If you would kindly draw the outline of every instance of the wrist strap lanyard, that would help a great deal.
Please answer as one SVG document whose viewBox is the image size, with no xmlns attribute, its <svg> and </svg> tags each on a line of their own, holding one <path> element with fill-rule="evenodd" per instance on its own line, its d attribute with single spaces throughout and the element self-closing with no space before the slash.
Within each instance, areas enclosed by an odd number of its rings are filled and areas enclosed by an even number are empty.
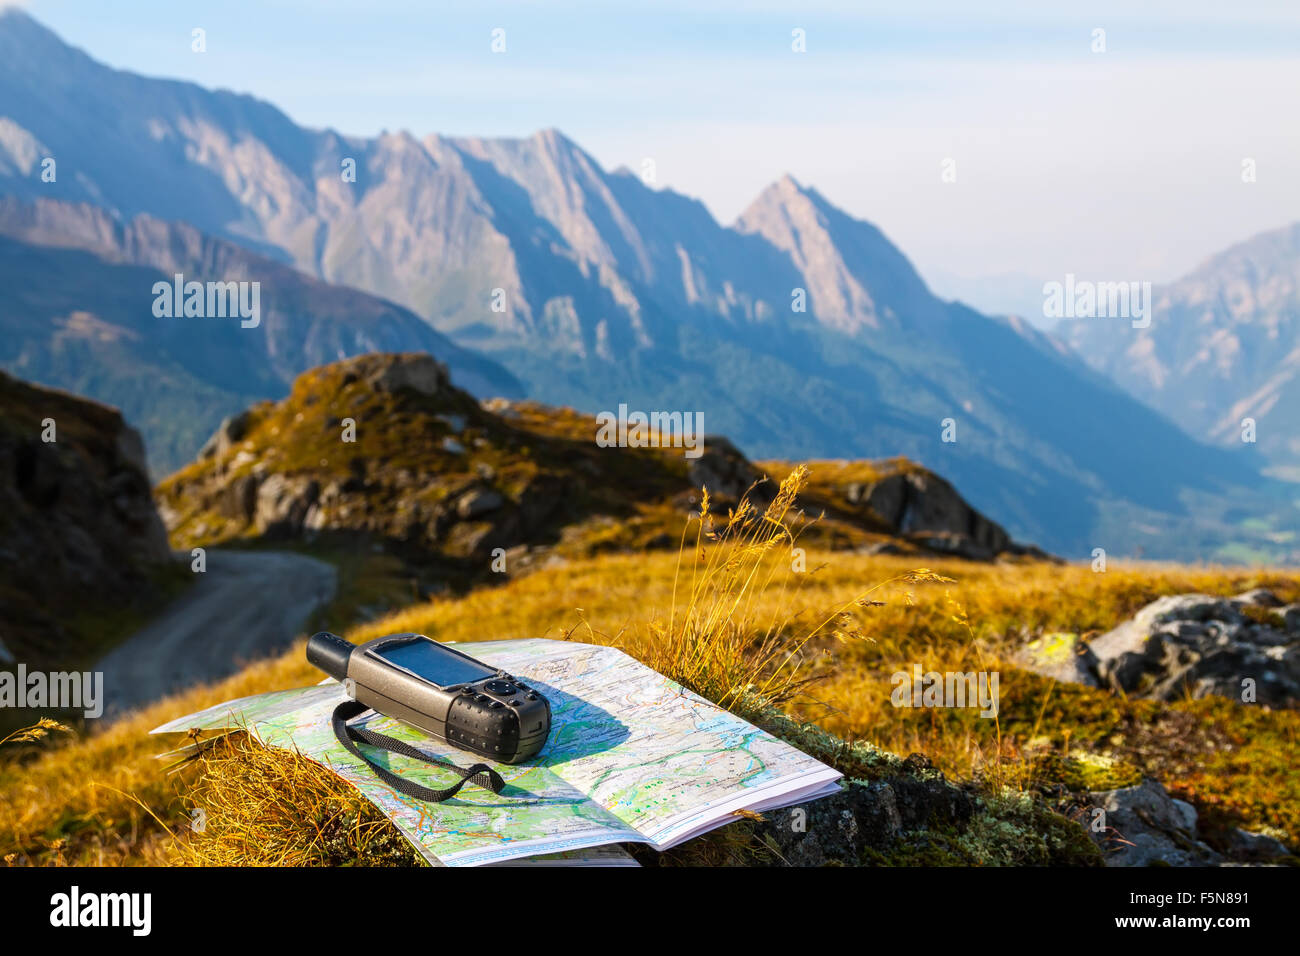
<svg viewBox="0 0 1300 956">
<path fill-rule="evenodd" d="M 418 799 L 430 802 L 442 802 L 456 795 L 466 783 L 473 783 L 498 795 L 505 788 L 505 782 L 499 773 L 486 764 L 477 763 L 466 769 L 452 763 L 436 759 L 401 740 L 361 728 L 349 726 L 347 721 L 370 709 L 359 701 L 347 700 L 337 705 L 332 716 L 332 724 L 335 735 L 346 750 L 369 766 L 379 778 L 399 792 Z M 427 763 L 456 773 L 462 778 L 452 786 L 444 789 L 434 789 L 422 786 L 395 774 L 366 757 L 357 746 L 358 742 Z"/>
</svg>

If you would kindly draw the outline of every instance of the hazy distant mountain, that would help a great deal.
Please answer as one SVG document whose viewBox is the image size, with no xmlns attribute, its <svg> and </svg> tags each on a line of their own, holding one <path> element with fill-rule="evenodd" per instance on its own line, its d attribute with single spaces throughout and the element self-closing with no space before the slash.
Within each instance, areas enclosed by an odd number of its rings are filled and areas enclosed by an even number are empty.
<svg viewBox="0 0 1300 956">
<path fill-rule="evenodd" d="M 206 237 L 193 228 L 141 216 L 124 225 L 98 206 L 44 200 L 28 203 L 0 197 L 0 286 L 6 291 L 0 310 L 0 366 L 23 378 L 76 391 L 116 406 L 143 431 L 155 473 L 165 473 L 189 460 L 220 420 L 259 398 L 281 398 L 299 372 L 323 362 L 374 351 L 428 351 L 449 365 L 457 382 L 483 395 L 521 395 L 520 383 L 497 364 L 453 344 L 407 310 L 352 289 L 334 287 L 231 243 Z M 188 280 L 257 281 L 260 287 L 260 321 L 256 327 L 243 328 L 239 318 L 157 318 L 153 312 L 155 282 L 173 283 L 178 272 Z"/>
<path fill-rule="evenodd" d="M 1059 333 L 1088 361 L 1133 394 L 1157 408 L 1193 434 L 1226 446 L 1242 446 L 1243 419 L 1254 418 L 1258 448 L 1277 465 L 1300 467 L 1300 224 L 1258 235 L 1215 256 L 1184 278 L 1155 292 L 1150 328 L 1134 329 L 1124 320 L 1076 319 L 1063 323 Z"/>
<path fill-rule="evenodd" d="M 352 285 L 405 305 L 464 346 L 484 350 L 511 370 L 535 399 L 591 411 L 617 408 L 700 410 L 709 429 L 734 437 L 749 455 L 787 458 L 909 456 L 947 476 L 1016 536 L 1071 555 L 1099 546 L 1197 558 L 1239 529 L 1237 519 L 1197 526 L 1209 509 L 1189 506 L 1252 484 L 1250 452 L 1210 451 L 1125 394 L 1023 321 L 990 318 L 932 295 L 905 257 L 873 226 L 849 216 L 789 176 L 767 188 L 731 228 L 718 224 L 699 202 L 646 185 L 626 170 L 609 172 L 554 129 L 524 139 L 416 138 L 400 132 L 364 139 L 302 129 L 273 107 L 249 97 L 113 71 L 68 47 L 24 13 L 0 13 L 0 193 L 87 200 L 129 217 L 144 213 L 242 243 L 335 283 Z M 57 182 L 40 181 L 43 156 L 57 159 Z"/>
</svg>

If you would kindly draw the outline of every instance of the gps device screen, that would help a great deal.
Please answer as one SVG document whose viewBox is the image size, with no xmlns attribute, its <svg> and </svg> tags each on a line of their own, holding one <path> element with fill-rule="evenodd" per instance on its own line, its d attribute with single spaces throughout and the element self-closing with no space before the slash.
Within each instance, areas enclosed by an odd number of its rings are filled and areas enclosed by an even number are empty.
<svg viewBox="0 0 1300 956">
<path fill-rule="evenodd" d="M 475 661 L 466 659 L 441 647 L 429 639 L 416 639 L 375 648 L 371 653 L 440 687 L 469 683 L 493 676 L 497 672 Z"/>
</svg>

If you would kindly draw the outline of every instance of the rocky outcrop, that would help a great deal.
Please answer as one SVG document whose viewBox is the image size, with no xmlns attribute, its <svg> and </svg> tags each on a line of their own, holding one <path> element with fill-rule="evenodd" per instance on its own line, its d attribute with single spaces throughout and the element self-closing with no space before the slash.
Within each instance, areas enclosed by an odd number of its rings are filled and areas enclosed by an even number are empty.
<svg viewBox="0 0 1300 956">
<path fill-rule="evenodd" d="M 783 861 L 792 866 L 858 865 L 869 852 L 885 853 L 918 830 L 935 826 L 962 827 L 970 821 L 975 809 L 975 800 L 967 793 L 941 781 L 902 777 L 889 781 L 849 781 L 839 793 L 805 805 L 769 814 L 758 829 L 760 838 L 777 847 Z"/>
<path fill-rule="evenodd" d="M 445 365 L 425 353 L 364 355 L 325 366 L 300 376 L 285 401 L 263 402 L 221 422 L 197 462 L 158 485 L 160 510 L 179 545 L 212 544 L 235 537 L 312 538 L 330 535 L 358 535 L 406 560 L 414 578 L 470 584 L 484 574 L 512 573 L 557 555 L 677 547 L 682 517 L 699 506 L 700 488 L 707 488 L 719 514 L 746 494 L 761 508 L 776 494 L 779 476 L 750 461 L 726 437 L 708 436 L 698 459 L 676 448 L 610 448 L 597 444 L 594 419 L 571 410 L 503 399 L 481 403 L 451 384 Z M 905 554 L 923 551 L 987 559 L 1016 550 L 1006 533 L 965 504 L 948 483 L 914 465 L 908 474 L 887 477 L 875 487 L 860 490 L 855 505 L 838 500 L 823 527 L 829 547 L 893 546 Z M 820 488 L 806 487 L 799 498 L 810 511 L 821 511 Z M 895 523 L 889 527 L 873 508 L 880 508 Z"/>
<path fill-rule="evenodd" d="M 553 536 L 569 495 L 580 490 L 582 473 L 573 468 L 571 445 L 524 433 L 451 384 L 446 366 L 426 353 L 363 355 L 302 375 L 285 401 L 260 404 L 221 423 L 195 466 L 162 483 L 158 494 L 168 523 L 184 541 L 205 541 L 244 534 L 283 540 L 333 534 L 360 535 L 409 559 L 414 571 L 450 560 L 484 573 L 497 548 L 519 557 L 520 544 L 537 544 Z M 443 567 L 430 578 L 440 581 L 450 569 Z"/>
<path fill-rule="evenodd" d="M 908 466 L 890 470 L 873 481 L 849 481 L 838 490 L 846 502 L 876 519 L 888 531 L 932 552 L 986 562 L 1002 555 L 1030 555 L 1047 558 L 1039 549 L 1017 544 L 1002 527 L 972 507 L 948 481 L 923 468 Z"/>
<path fill-rule="evenodd" d="M 707 488 L 712 497 L 735 503 L 752 487 L 757 497 L 762 498 L 770 497 L 772 490 L 770 486 L 755 485 L 764 476 L 736 447 L 731 441 L 721 435 L 708 435 L 703 440 L 703 452 L 699 458 L 691 460 L 688 472 L 689 481 L 694 489 Z"/>
<path fill-rule="evenodd" d="M 1272 836 L 1233 828 L 1219 842 L 1221 849 L 1213 848 L 1203 839 L 1199 829 L 1199 815 L 1191 804 L 1171 796 L 1157 780 L 1148 777 L 1131 786 L 1078 794 L 1084 812 L 1082 820 L 1094 842 L 1103 853 L 1106 865 L 1118 867 L 1167 866 L 1180 867 L 1272 863 L 1292 856 L 1286 846 Z"/>
<path fill-rule="evenodd" d="M 1288 708 L 1300 705 L 1300 605 L 1285 606 L 1269 591 L 1255 590 L 1230 599 L 1195 593 L 1167 596 L 1150 603 L 1129 620 L 1090 642 L 1081 642 L 1073 635 L 1057 635 L 1030 643 L 1021 659 L 1032 669 L 1060 680 L 1112 688 L 1129 695 L 1170 701 L 1213 694 L 1241 702 Z"/>
<path fill-rule="evenodd" d="M 368 378 L 369 383 L 378 390 L 392 393 L 406 388 L 424 396 L 436 396 L 450 385 L 450 378 L 447 367 L 427 354 L 404 354 L 395 356 L 387 361 L 376 363 Z"/>
<path fill-rule="evenodd" d="M 125 607 L 148 585 L 152 567 L 169 562 L 171 554 L 162 522 L 152 502 L 142 441 L 116 410 L 58 391 L 30 385 L 0 373 L 0 567 L 5 568 L 0 586 L 0 617 L 11 654 L 19 659 L 59 660 L 78 650 L 65 645 L 74 639 L 67 620 L 75 610 L 87 611 L 102 601 Z"/>
<path fill-rule="evenodd" d="M 225 456 L 234 444 L 242 440 L 246 432 L 250 416 L 248 410 L 223 419 L 214 433 L 201 448 L 198 454 L 200 459 Z"/>
<path fill-rule="evenodd" d="M 1279 840 L 1267 834 L 1253 832 L 1238 828 L 1233 830 L 1229 838 L 1227 853 L 1234 861 L 1257 863 L 1267 863 L 1284 859 L 1292 855 L 1286 846 Z"/>
<path fill-rule="evenodd" d="M 1219 864 L 1223 856 L 1197 838 L 1197 811 L 1187 802 L 1172 798 L 1157 780 L 1146 778 L 1138 785 L 1086 794 L 1085 805 L 1101 814 L 1088 813 L 1086 823 L 1098 822 L 1088 830 L 1104 854 L 1107 866 L 1131 867 L 1156 865 L 1175 866 L 1198 866 Z"/>
</svg>

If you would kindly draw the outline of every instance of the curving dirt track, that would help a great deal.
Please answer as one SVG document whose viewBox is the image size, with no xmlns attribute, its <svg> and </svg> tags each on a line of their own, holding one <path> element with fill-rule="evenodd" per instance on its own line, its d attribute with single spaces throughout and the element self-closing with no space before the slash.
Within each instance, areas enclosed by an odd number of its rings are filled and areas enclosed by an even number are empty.
<svg viewBox="0 0 1300 956">
<path fill-rule="evenodd" d="M 285 552 L 208 551 L 206 572 L 176 601 L 165 609 L 156 619 L 109 652 L 93 668 L 104 673 L 105 717 L 116 717 L 192 685 L 228 676 L 250 661 L 283 650 L 299 635 L 312 612 L 333 597 L 337 584 L 336 569 L 329 564 L 300 554 Z"/>
</svg>

